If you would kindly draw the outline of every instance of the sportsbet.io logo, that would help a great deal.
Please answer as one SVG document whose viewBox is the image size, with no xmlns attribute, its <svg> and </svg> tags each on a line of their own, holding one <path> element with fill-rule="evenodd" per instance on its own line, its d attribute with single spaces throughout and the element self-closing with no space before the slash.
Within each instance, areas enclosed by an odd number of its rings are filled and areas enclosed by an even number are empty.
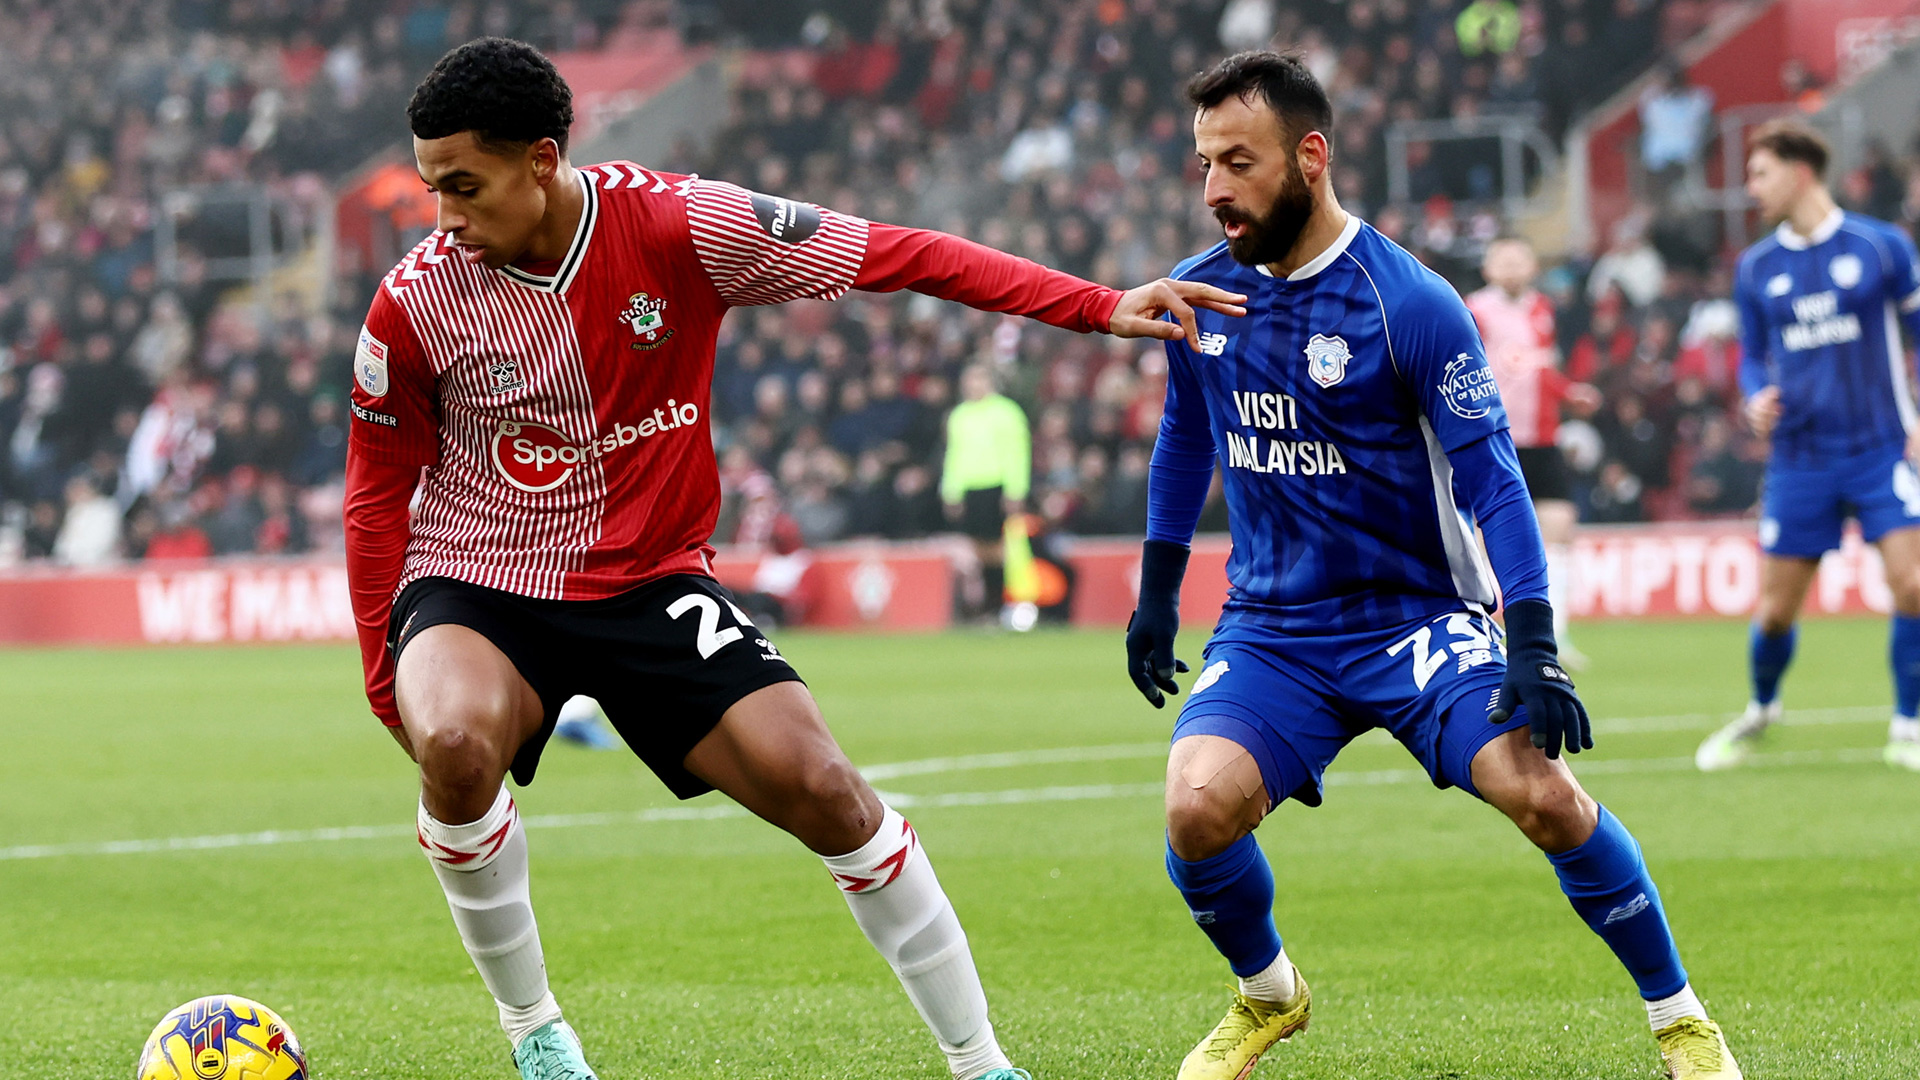
<svg viewBox="0 0 1920 1080">
<path fill-rule="evenodd" d="M 551 491 L 567 482 L 584 465 L 640 440 L 697 423 L 700 414 L 697 405 L 669 400 L 665 408 L 659 408 L 636 424 L 616 423 L 610 432 L 588 443 L 575 443 L 558 429 L 538 422 L 501 420 L 490 442 L 490 456 L 495 467 L 510 484 L 530 494 Z"/>
<path fill-rule="evenodd" d="M 1498 400 L 1498 393 L 1491 370 L 1484 359 L 1469 353 L 1463 352 L 1445 366 L 1443 382 L 1438 387 L 1448 408 L 1457 415 L 1467 420 L 1476 420 L 1488 416 L 1494 403 Z"/>
</svg>

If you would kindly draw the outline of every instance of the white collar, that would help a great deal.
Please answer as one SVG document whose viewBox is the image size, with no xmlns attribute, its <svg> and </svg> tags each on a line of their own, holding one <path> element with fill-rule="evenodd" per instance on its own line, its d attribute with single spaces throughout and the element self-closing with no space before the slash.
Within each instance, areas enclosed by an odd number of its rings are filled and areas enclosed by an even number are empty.
<svg viewBox="0 0 1920 1080">
<path fill-rule="evenodd" d="M 1837 206 L 1815 228 L 1809 237 L 1803 237 L 1794 230 L 1788 221 L 1782 221 L 1776 230 L 1775 237 L 1782 246 L 1790 250 L 1800 251 L 1824 243 L 1836 233 L 1844 222 L 1845 211 Z"/>
<path fill-rule="evenodd" d="M 1359 231 L 1361 222 L 1357 215 L 1348 213 L 1342 230 L 1333 243 L 1312 260 L 1287 275 L 1286 281 L 1297 282 L 1312 278 L 1325 269 L 1346 251 Z M 1273 273 L 1267 264 L 1256 264 L 1257 273 L 1273 278 Z"/>
<path fill-rule="evenodd" d="M 537 275 L 510 265 L 501 267 L 499 272 L 518 283 L 544 291 L 562 293 L 567 289 L 578 270 L 593 233 L 598 213 L 598 190 L 591 177 L 582 170 L 576 168 L 575 172 L 584 194 L 582 212 L 573 237 L 556 273 L 551 276 Z"/>
</svg>

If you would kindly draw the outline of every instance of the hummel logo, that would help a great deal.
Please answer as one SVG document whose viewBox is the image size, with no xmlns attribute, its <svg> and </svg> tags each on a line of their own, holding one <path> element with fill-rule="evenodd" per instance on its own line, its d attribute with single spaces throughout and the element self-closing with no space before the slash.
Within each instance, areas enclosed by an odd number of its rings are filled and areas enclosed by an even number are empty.
<svg viewBox="0 0 1920 1080">
<path fill-rule="evenodd" d="M 1630 918 L 1644 911 L 1651 906 L 1646 893 L 1640 893 L 1627 903 L 1611 910 L 1605 919 L 1602 925 L 1610 925 Z"/>
<path fill-rule="evenodd" d="M 1228 339 L 1226 334 L 1202 332 L 1198 338 L 1198 350 L 1205 355 L 1217 357 L 1223 355 Z"/>
<path fill-rule="evenodd" d="M 1210 910 L 1204 911 L 1190 910 L 1190 914 L 1197 925 L 1212 925 L 1216 920 L 1216 913 Z"/>
</svg>

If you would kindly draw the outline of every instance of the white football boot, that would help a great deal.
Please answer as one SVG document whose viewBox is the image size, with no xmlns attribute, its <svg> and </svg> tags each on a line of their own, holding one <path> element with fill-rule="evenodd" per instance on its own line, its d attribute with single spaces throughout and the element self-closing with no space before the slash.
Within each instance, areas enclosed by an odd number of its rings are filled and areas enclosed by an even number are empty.
<svg viewBox="0 0 1920 1080">
<path fill-rule="evenodd" d="M 1912 718 L 1901 717 L 1896 715 L 1890 723 L 1889 740 L 1883 752 L 1883 760 L 1891 767 L 1920 772 L 1920 723 Z"/>
<path fill-rule="evenodd" d="M 1708 736 L 1697 749 L 1695 760 L 1700 771 L 1717 771 L 1733 768 L 1747 761 L 1764 732 L 1781 718 L 1783 710 L 1782 702 L 1777 699 L 1765 705 L 1751 701 L 1740 717 Z"/>
</svg>

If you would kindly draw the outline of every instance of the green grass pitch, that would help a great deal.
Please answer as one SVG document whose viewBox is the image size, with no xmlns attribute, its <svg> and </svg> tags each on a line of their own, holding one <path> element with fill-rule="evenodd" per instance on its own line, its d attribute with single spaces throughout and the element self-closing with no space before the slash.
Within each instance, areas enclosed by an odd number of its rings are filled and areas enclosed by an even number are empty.
<svg viewBox="0 0 1920 1080">
<path fill-rule="evenodd" d="M 236 992 L 274 1004 L 302 1035 L 323 1080 L 511 1077 L 505 1043 L 409 831 L 414 800 L 410 765 L 362 707 L 355 652 L 345 646 L 0 653 L 0 709 L 7 761 L 0 796 L 0 1078 L 128 1079 L 143 1036 L 169 1006 L 208 992 Z M 902 795 L 970 934 L 1004 1044 L 1039 1080 L 1171 1078 L 1181 1057 L 1226 1006 L 1229 978 L 1164 878 L 1157 784 L 1171 711 L 1155 713 L 1124 682 L 1117 632 L 884 638 L 790 634 L 781 639 L 859 765 L 1003 754 L 892 770 L 877 786 Z M 1744 701 L 1744 627 L 1730 621 L 1585 624 L 1576 637 L 1595 662 L 1580 686 L 1598 720 L 1598 749 L 1574 761 L 1584 780 L 1641 838 L 1694 979 L 1752 1078 L 1887 1080 L 1920 1072 L 1920 778 L 1879 764 L 1888 699 L 1883 620 L 1810 622 L 1786 687 L 1789 721 L 1756 767 L 1707 777 L 1686 764 L 1699 738 Z M 944 1064 L 886 967 L 865 945 L 817 860 L 772 827 L 739 816 L 671 817 L 672 798 L 632 757 L 556 745 L 521 802 L 533 828 L 534 890 L 556 992 L 604 1078 L 943 1078 Z M 1323 809 L 1283 805 L 1258 833 L 1280 881 L 1279 927 L 1317 994 L 1313 1028 L 1263 1061 L 1255 1078 L 1650 1078 L 1661 1071 L 1631 982 L 1565 904 L 1546 862 L 1498 815 L 1457 792 L 1435 792 L 1396 745 L 1374 734 L 1343 755 Z M 276 844 L 106 851 L 103 842 L 258 833 L 279 830 Z M 1181 653 L 1197 660 L 1201 637 L 1189 631 Z"/>
</svg>

